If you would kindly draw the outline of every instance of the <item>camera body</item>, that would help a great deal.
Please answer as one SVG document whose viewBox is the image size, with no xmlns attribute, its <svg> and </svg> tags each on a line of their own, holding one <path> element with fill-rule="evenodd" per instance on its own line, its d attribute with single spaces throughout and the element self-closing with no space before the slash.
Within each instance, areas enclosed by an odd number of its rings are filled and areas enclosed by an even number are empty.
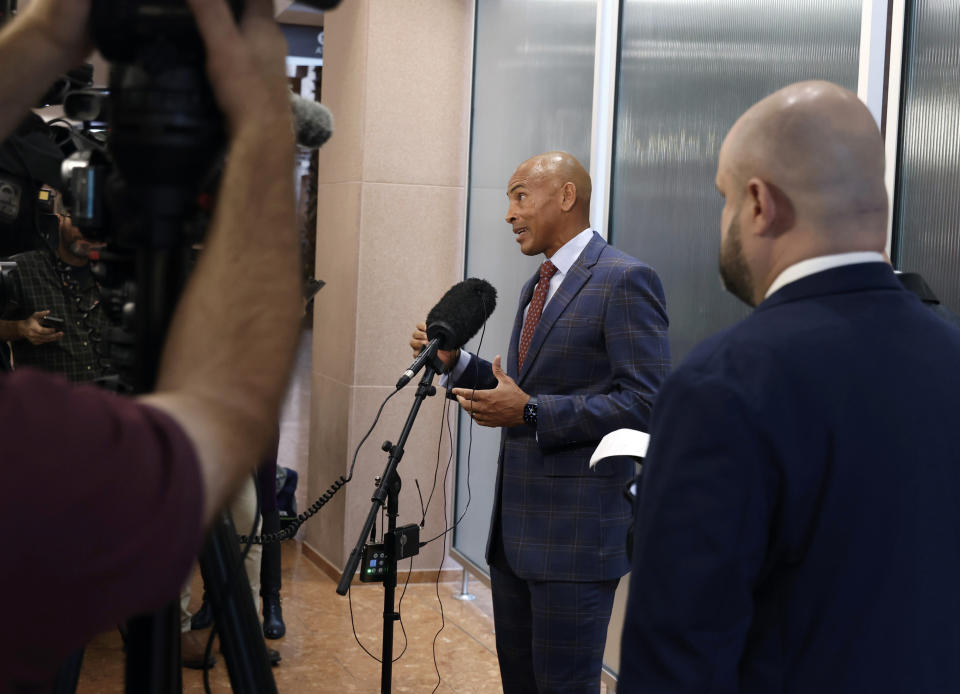
<svg viewBox="0 0 960 694">
<path fill-rule="evenodd" d="M 80 152 L 65 163 L 63 173 L 72 203 L 73 218 L 89 238 L 118 240 L 130 246 L 158 243 L 166 247 L 177 240 L 172 228 L 195 211 L 195 199 L 205 185 L 212 183 L 226 142 L 222 116 L 214 100 L 204 69 L 204 47 L 192 13 L 184 0 L 92 0 L 91 27 L 96 47 L 112 63 L 108 95 L 89 90 L 69 95 L 64 106 L 69 116 L 86 122 L 97 118 L 109 123 L 109 146 L 103 151 Z M 128 221 L 131 210 L 118 211 L 133 197 L 144 210 L 129 226 L 128 232 L 113 229 L 116 220 Z M 333 9 L 340 0 L 311 0 L 304 3 L 318 9 Z M 242 16 L 246 0 L 227 0 L 235 20 Z"/>
<path fill-rule="evenodd" d="M 91 12 L 91 26 L 95 43 L 106 59 L 112 62 L 127 63 L 139 62 L 157 41 L 170 41 L 183 51 L 178 55 L 163 56 L 167 61 L 188 64 L 194 63 L 198 55 L 202 55 L 202 43 L 191 12 L 184 0 L 93 0 Z M 244 8 L 244 0 L 228 0 L 235 18 L 239 18 Z"/>
<path fill-rule="evenodd" d="M 151 219 L 169 220 L 159 242 L 168 247 L 178 241 L 176 232 L 168 230 L 193 214 L 196 196 L 212 175 L 226 142 L 223 124 L 204 71 L 204 49 L 192 14 L 183 0 L 157 0 L 134 2 L 115 0 L 94 0 L 91 11 L 91 28 L 97 48 L 111 63 L 109 91 L 85 90 L 68 95 L 64 108 L 70 117 L 87 122 L 98 120 L 110 125 L 106 148 L 88 147 L 66 159 L 62 172 L 74 220 L 88 238 L 117 241 L 130 248 L 155 242 L 156 228 Z M 243 0 L 228 0 L 235 17 L 243 11 Z M 130 208 L 130 199 L 137 199 L 141 214 Z"/>
<path fill-rule="evenodd" d="M 193 15 L 185 0 L 92 0 L 90 26 L 96 47 L 111 64 L 108 90 L 84 89 L 71 91 L 63 101 L 67 116 L 85 125 L 71 132 L 70 139 L 77 149 L 61 166 L 64 197 L 74 223 L 89 240 L 110 242 L 92 266 L 111 314 L 118 316 L 125 331 L 136 335 L 136 345 L 159 345 L 178 293 L 191 269 L 195 245 L 202 242 L 210 213 L 199 204 L 202 194 L 215 190 L 226 144 L 225 125 L 205 72 L 205 49 Z M 139 390 L 149 388 L 152 378 L 147 367 L 135 375 L 120 373 Z M 243 14 L 247 0 L 226 0 L 236 21 Z M 321 0 L 307 3 L 322 10 L 336 6 L 339 0 Z M 141 364 L 155 364 L 158 354 L 137 355 Z M 129 344 L 128 335 L 119 334 L 109 342 Z"/>
</svg>

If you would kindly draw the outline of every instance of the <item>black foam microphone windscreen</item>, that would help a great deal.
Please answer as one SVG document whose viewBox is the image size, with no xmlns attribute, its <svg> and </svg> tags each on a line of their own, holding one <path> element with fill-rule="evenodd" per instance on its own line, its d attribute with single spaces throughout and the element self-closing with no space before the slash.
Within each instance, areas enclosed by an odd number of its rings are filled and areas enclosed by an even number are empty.
<svg viewBox="0 0 960 694">
<path fill-rule="evenodd" d="M 450 288 L 428 314 L 426 322 L 428 340 L 438 339 L 438 349 L 449 350 L 461 347 L 474 336 L 493 312 L 496 305 L 496 289 L 486 281 L 476 278 L 468 278 Z"/>
</svg>

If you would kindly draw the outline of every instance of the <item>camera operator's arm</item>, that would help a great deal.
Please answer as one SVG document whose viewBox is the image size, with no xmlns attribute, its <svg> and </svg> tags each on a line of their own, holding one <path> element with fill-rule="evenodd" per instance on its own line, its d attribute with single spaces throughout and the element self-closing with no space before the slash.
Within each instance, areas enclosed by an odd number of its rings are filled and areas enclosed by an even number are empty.
<svg viewBox="0 0 960 694">
<path fill-rule="evenodd" d="M 142 400 L 171 414 L 192 439 L 199 456 L 205 488 L 204 520 L 209 521 L 256 465 L 273 435 L 297 340 L 302 305 L 293 188 L 294 147 L 291 115 L 284 68 L 285 42 L 272 17 L 272 3 L 268 0 L 250 0 L 239 29 L 230 17 L 225 0 L 189 0 L 209 52 L 207 68 L 218 101 L 227 118 L 230 140 L 228 159 L 206 246 L 175 314 L 165 347 L 155 393 Z"/>
<path fill-rule="evenodd" d="M 90 53 L 92 46 L 88 30 L 90 0 L 32 0 L 0 34 L 0 65 L 6 66 L 0 72 L 0 140 L 5 139 L 36 103 L 58 76 L 78 64 Z"/>
</svg>

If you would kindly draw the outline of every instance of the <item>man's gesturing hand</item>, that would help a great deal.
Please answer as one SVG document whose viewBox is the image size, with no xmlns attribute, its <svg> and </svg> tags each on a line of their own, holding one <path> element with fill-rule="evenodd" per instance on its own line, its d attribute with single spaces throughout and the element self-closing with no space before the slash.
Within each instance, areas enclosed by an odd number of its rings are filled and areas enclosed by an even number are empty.
<svg viewBox="0 0 960 694">
<path fill-rule="evenodd" d="M 475 390 L 463 388 L 456 388 L 452 391 L 461 407 L 480 425 L 489 427 L 516 426 L 524 423 L 523 416 L 524 407 L 531 397 L 521 390 L 513 380 L 501 369 L 501 356 L 497 355 L 492 364 L 493 373 L 498 382 L 497 388 L 485 390 Z"/>
</svg>

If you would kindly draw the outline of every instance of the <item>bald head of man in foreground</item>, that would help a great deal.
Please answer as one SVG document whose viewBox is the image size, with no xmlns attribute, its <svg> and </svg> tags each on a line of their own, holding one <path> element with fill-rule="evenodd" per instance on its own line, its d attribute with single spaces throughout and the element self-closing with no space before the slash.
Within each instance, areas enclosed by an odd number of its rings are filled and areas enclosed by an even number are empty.
<svg viewBox="0 0 960 694">
<path fill-rule="evenodd" d="M 761 302 L 774 279 L 786 268 L 805 259 L 832 254 L 860 251 L 885 251 L 888 202 L 884 182 L 884 143 L 871 113 L 855 94 L 829 82 L 812 81 L 793 84 L 756 103 L 733 126 L 721 147 L 715 186 L 725 198 L 721 224 L 722 230 L 719 268 L 726 289 L 753 307 Z"/>
<path fill-rule="evenodd" d="M 569 240 L 590 226 L 589 216 L 592 187 L 589 174 L 576 158 L 566 152 L 553 151 L 535 155 L 518 166 L 507 185 L 508 209 L 505 219 L 511 226 L 523 253 L 530 256 L 544 254 L 549 258 Z"/>
</svg>

